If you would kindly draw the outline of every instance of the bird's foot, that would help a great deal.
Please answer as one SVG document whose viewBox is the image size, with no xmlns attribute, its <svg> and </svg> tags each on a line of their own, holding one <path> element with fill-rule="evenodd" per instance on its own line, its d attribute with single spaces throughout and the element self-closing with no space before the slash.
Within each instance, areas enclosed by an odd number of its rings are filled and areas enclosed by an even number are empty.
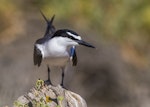
<svg viewBox="0 0 150 107">
<path fill-rule="evenodd" d="M 47 85 L 52 85 L 53 86 L 52 82 L 48 79 L 49 80 L 44 81 L 44 84 Z"/>
<path fill-rule="evenodd" d="M 65 89 L 68 90 L 64 85 L 64 84 L 61 83 L 60 86 Z"/>
</svg>

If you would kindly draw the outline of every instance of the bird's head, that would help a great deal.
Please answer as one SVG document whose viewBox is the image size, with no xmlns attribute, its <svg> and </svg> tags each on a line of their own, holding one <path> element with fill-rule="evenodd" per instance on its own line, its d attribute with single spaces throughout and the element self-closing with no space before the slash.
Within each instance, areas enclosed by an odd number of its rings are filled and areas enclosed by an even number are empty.
<svg viewBox="0 0 150 107">
<path fill-rule="evenodd" d="M 71 46 L 82 45 L 88 47 L 95 48 L 95 47 L 88 43 L 82 40 L 82 38 L 75 32 L 71 30 L 65 29 L 60 29 L 62 30 L 57 30 L 53 36 L 52 38 L 61 38 L 61 42 L 67 46 Z"/>
</svg>

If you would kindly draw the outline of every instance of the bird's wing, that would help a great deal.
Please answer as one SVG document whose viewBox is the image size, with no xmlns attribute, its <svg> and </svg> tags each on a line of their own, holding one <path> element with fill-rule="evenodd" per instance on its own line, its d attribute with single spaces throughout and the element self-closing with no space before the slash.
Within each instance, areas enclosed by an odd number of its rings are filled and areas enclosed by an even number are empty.
<svg viewBox="0 0 150 107">
<path fill-rule="evenodd" d="M 70 48 L 70 60 L 72 61 L 72 65 L 75 66 L 77 65 L 77 57 L 76 53 L 75 46 L 74 46 Z"/>
<path fill-rule="evenodd" d="M 41 65 L 42 59 L 42 54 L 40 50 L 35 46 L 34 47 L 34 56 L 33 54 L 34 58 L 33 56 L 34 64 L 35 65 L 37 65 L 39 67 Z"/>
<path fill-rule="evenodd" d="M 55 17 L 55 15 L 52 16 L 51 20 L 48 20 L 45 16 L 42 11 L 40 11 L 47 24 L 47 26 L 44 36 L 50 36 L 50 37 L 54 35 L 52 34 L 54 34 L 56 30 L 53 24 L 53 21 Z"/>
</svg>

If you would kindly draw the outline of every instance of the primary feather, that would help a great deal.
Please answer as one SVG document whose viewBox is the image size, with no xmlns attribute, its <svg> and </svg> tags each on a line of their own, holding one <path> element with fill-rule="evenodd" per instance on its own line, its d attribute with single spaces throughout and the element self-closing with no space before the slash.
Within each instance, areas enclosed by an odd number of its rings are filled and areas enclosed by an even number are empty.
<svg viewBox="0 0 150 107">
<path fill-rule="evenodd" d="M 42 54 L 40 50 L 35 46 L 34 47 L 34 65 L 40 66 L 42 61 Z"/>
</svg>

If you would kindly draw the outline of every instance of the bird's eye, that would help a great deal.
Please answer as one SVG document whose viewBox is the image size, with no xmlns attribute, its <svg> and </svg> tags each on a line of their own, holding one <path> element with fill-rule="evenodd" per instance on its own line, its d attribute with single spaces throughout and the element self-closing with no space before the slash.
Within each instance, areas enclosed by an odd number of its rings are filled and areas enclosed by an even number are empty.
<svg viewBox="0 0 150 107">
<path fill-rule="evenodd" d="M 76 39 L 71 36 L 68 37 L 73 40 Z"/>
</svg>

